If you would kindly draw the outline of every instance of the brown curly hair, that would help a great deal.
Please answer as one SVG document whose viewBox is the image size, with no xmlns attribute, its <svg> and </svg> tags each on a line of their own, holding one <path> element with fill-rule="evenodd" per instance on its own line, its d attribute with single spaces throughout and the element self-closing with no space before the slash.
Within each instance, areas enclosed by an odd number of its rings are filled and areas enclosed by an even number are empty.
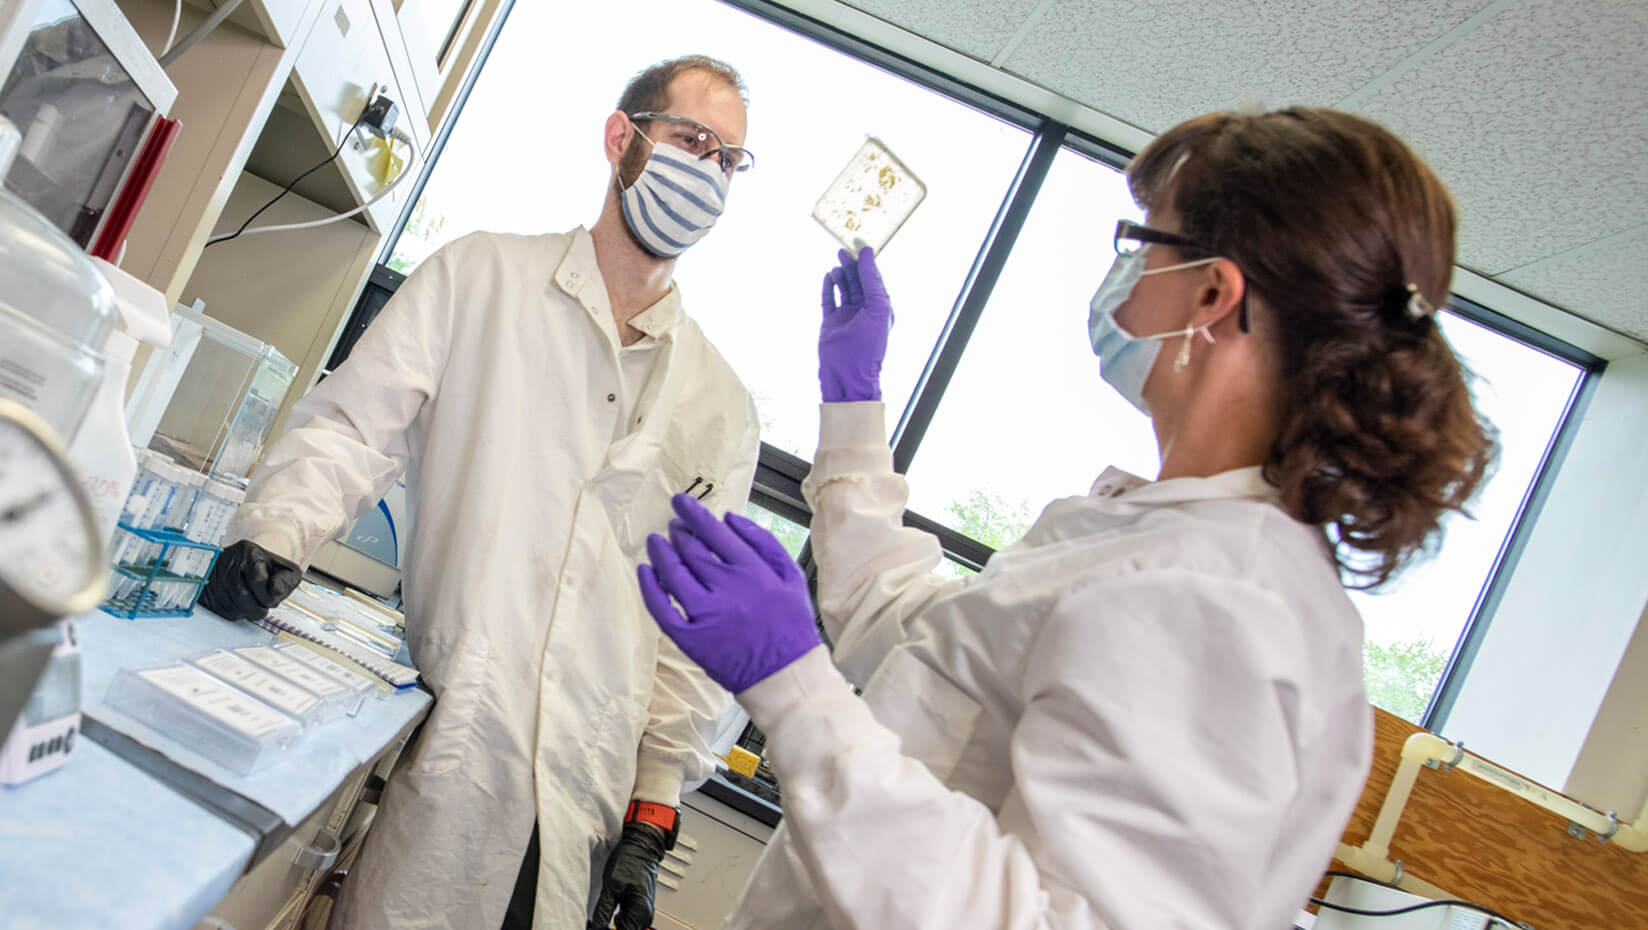
<svg viewBox="0 0 1648 930">
<path fill-rule="evenodd" d="M 1376 589 L 1440 540 L 1440 521 L 1447 511 L 1463 512 L 1497 455 L 1496 433 L 1474 408 L 1465 369 L 1426 310 L 1446 301 L 1453 266 L 1456 219 L 1452 198 L 1430 169 L 1390 132 L 1367 120 L 1333 110 L 1297 107 L 1261 114 L 1213 113 L 1187 121 L 1155 139 L 1127 168 L 1133 198 L 1146 210 L 1169 209 L 1181 219 L 1181 234 L 1234 262 L 1243 272 L 1254 331 L 1271 340 L 1282 370 L 1280 431 L 1263 467 L 1264 478 L 1280 489 L 1282 506 L 1292 517 L 1327 530 L 1347 586 Z"/>
</svg>

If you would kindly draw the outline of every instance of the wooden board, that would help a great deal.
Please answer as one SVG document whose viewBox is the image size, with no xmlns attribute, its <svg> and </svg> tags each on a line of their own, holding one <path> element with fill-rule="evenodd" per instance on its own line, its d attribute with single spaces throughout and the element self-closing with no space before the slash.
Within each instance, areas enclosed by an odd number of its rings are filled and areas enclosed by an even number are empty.
<svg viewBox="0 0 1648 930">
<path fill-rule="evenodd" d="M 1470 774 L 1422 769 L 1391 842 L 1391 859 L 1402 861 L 1405 871 L 1460 898 L 1481 904 L 1542 930 L 1648 930 L 1648 853 L 1632 853 L 1593 838 L 1577 839 L 1567 834 L 1567 821 Z M 1397 769 L 1403 742 L 1421 728 L 1376 708 L 1374 759 L 1366 787 L 1342 840 L 1356 847 L 1367 839 Z"/>
</svg>

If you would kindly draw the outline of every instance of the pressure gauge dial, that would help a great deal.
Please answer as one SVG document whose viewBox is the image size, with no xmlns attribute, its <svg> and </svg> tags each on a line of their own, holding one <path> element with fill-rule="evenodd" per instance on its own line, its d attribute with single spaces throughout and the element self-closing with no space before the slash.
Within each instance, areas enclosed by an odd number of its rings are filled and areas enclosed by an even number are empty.
<svg viewBox="0 0 1648 930">
<path fill-rule="evenodd" d="M 106 580 L 103 542 L 92 507 L 53 430 L 45 421 L 19 403 L 0 397 L 0 639 L 52 623 L 59 618 L 92 609 L 103 599 Z"/>
</svg>

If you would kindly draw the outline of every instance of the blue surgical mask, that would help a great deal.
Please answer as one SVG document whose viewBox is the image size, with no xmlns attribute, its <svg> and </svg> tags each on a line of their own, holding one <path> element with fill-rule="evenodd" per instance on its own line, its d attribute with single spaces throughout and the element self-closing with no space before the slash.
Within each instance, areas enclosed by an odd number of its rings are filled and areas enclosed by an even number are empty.
<svg viewBox="0 0 1648 930">
<path fill-rule="evenodd" d="M 1139 279 L 1145 276 L 1209 264 L 1217 259 L 1211 258 L 1145 271 L 1143 250 L 1118 256 L 1090 302 L 1089 331 L 1093 350 L 1100 360 L 1102 378 L 1134 406 L 1148 416 L 1150 412 L 1142 391 L 1165 340 L 1182 335 L 1186 341 L 1176 362 L 1176 371 L 1188 364 L 1191 337 L 1199 330 L 1195 327 L 1154 335 L 1136 336 L 1123 329 L 1115 318 L 1115 313 L 1129 298 Z M 1199 329 L 1209 343 L 1214 341 L 1206 326 Z"/>
<path fill-rule="evenodd" d="M 647 251 L 661 258 L 674 258 L 705 236 L 723 212 L 729 179 L 719 168 L 719 162 L 700 159 L 670 144 L 660 144 L 647 139 L 652 145 L 651 154 L 635 183 L 620 192 L 622 211 L 627 224 L 637 239 Z"/>
</svg>

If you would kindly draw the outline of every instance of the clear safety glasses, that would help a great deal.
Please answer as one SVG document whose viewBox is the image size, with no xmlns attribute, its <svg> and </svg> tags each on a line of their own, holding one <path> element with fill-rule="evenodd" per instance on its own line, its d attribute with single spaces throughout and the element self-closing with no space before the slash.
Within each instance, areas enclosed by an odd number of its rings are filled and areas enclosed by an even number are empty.
<svg viewBox="0 0 1648 930">
<path fill-rule="evenodd" d="M 709 127 L 695 120 L 671 114 L 648 111 L 627 114 L 633 123 L 652 121 L 664 124 L 664 133 L 659 139 L 701 159 L 716 158 L 726 176 L 747 171 L 755 164 L 753 154 L 744 148 L 727 144 Z"/>
</svg>

